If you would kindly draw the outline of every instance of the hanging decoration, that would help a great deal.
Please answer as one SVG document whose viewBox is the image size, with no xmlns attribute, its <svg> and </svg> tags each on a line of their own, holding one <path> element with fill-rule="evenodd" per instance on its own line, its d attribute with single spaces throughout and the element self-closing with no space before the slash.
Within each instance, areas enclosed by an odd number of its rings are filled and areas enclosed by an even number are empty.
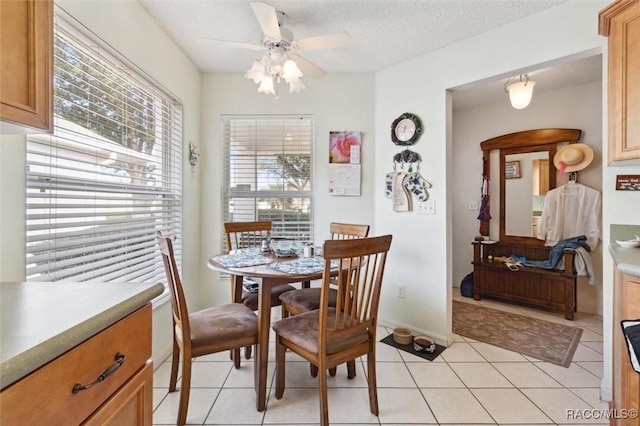
<svg viewBox="0 0 640 426">
<path fill-rule="evenodd" d="M 433 186 L 420 175 L 420 167 L 421 159 L 420 154 L 407 149 L 394 155 L 393 160 L 393 172 L 387 174 L 385 180 L 385 196 L 393 200 L 393 205 L 394 211 L 400 212 L 405 211 L 412 211 L 412 196 L 421 202 L 427 201 L 429 197 L 428 189 Z"/>
<path fill-rule="evenodd" d="M 191 166 L 191 170 L 194 172 L 197 165 L 198 165 L 200 153 L 199 154 L 199 149 L 195 144 L 191 143 L 189 145 L 189 162 Z"/>
</svg>

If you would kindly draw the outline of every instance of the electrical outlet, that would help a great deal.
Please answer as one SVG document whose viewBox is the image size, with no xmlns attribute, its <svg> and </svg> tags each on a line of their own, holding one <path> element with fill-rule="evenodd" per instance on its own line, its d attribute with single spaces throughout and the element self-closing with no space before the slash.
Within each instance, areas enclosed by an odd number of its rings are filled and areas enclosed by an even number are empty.
<svg viewBox="0 0 640 426">
<path fill-rule="evenodd" d="M 417 203 L 417 207 L 416 209 L 418 214 L 435 215 L 435 201 L 431 200 L 427 200 L 429 201 L 419 202 Z"/>
<path fill-rule="evenodd" d="M 398 287 L 398 297 L 401 298 L 405 298 L 405 293 L 406 289 L 404 284 L 399 284 Z"/>
<path fill-rule="evenodd" d="M 478 202 L 476 201 L 470 201 L 468 205 L 468 209 L 471 210 L 478 210 Z"/>
</svg>

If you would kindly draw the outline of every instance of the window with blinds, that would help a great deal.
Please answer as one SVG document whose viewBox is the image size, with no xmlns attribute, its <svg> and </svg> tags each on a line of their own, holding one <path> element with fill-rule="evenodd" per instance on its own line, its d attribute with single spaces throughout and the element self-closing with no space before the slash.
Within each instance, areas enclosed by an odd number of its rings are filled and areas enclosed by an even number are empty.
<svg viewBox="0 0 640 426">
<path fill-rule="evenodd" d="M 181 260 L 181 171 L 182 108 L 178 102 L 144 77 L 72 28 L 67 26 L 57 16 L 54 43 L 54 131 L 52 135 L 34 134 L 27 137 L 27 197 L 26 273 L 28 281 L 87 281 L 166 282 L 165 272 L 155 239 L 156 231 L 179 237 L 175 244 L 177 259 Z"/>
<path fill-rule="evenodd" d="M 276 115 L 278 116 L 223 116 L 225 152 L 225 171 L 223 189 L 223 217 L 225 221 L 246 221 L 269 220 L 273 222 L 272 236 L 305 241 L 313 241 L 312 153 L 314 134 L 314 118 L 309 116 Z"/>
</svg>

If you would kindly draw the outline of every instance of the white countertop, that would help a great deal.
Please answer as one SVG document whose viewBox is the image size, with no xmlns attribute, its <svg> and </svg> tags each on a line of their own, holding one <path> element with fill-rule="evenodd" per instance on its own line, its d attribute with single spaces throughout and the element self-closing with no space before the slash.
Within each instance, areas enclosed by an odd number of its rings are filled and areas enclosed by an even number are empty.
<svg viewBox="0 0 640 426">
<path fill-rule="evenodd" d="M 161 284 L 125 283 L 104 283 L 88 282 L 84 283 L 28 282 L 23 283 L 0 283 L 0 389 L 4 388 L 133 312 L 161 294 L 165 287 Z"/>
</svg>

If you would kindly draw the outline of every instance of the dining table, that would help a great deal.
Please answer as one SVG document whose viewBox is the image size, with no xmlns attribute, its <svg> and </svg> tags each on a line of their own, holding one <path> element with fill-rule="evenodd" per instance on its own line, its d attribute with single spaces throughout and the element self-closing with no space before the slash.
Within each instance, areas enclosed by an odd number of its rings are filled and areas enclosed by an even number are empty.
<svg viewBox="0 0 640 426">
<path fill-rule="evenodd" d="M 271 253 L 262 253 L 258 247 L 224 252 L 214 256 L 208 260 L 208 268 L 232 276 L 232 302 L 240 303 L 244 278 L 248 277 L 258 283 L 258 342 L 254 357 L 254 383 L 256 395 L 256 407 L 258 411 L 263 411 L 266 405 L 268 360 L 269 350 L 269 340 L 271 321 L 271 290 L 274 286 L 299 282 L 304 283 L 323 278 L 324 259 L 318 255 L 322 252 L 316 249 L 316 256 L 308 257 L 278 257 Z"/>
</svg>

